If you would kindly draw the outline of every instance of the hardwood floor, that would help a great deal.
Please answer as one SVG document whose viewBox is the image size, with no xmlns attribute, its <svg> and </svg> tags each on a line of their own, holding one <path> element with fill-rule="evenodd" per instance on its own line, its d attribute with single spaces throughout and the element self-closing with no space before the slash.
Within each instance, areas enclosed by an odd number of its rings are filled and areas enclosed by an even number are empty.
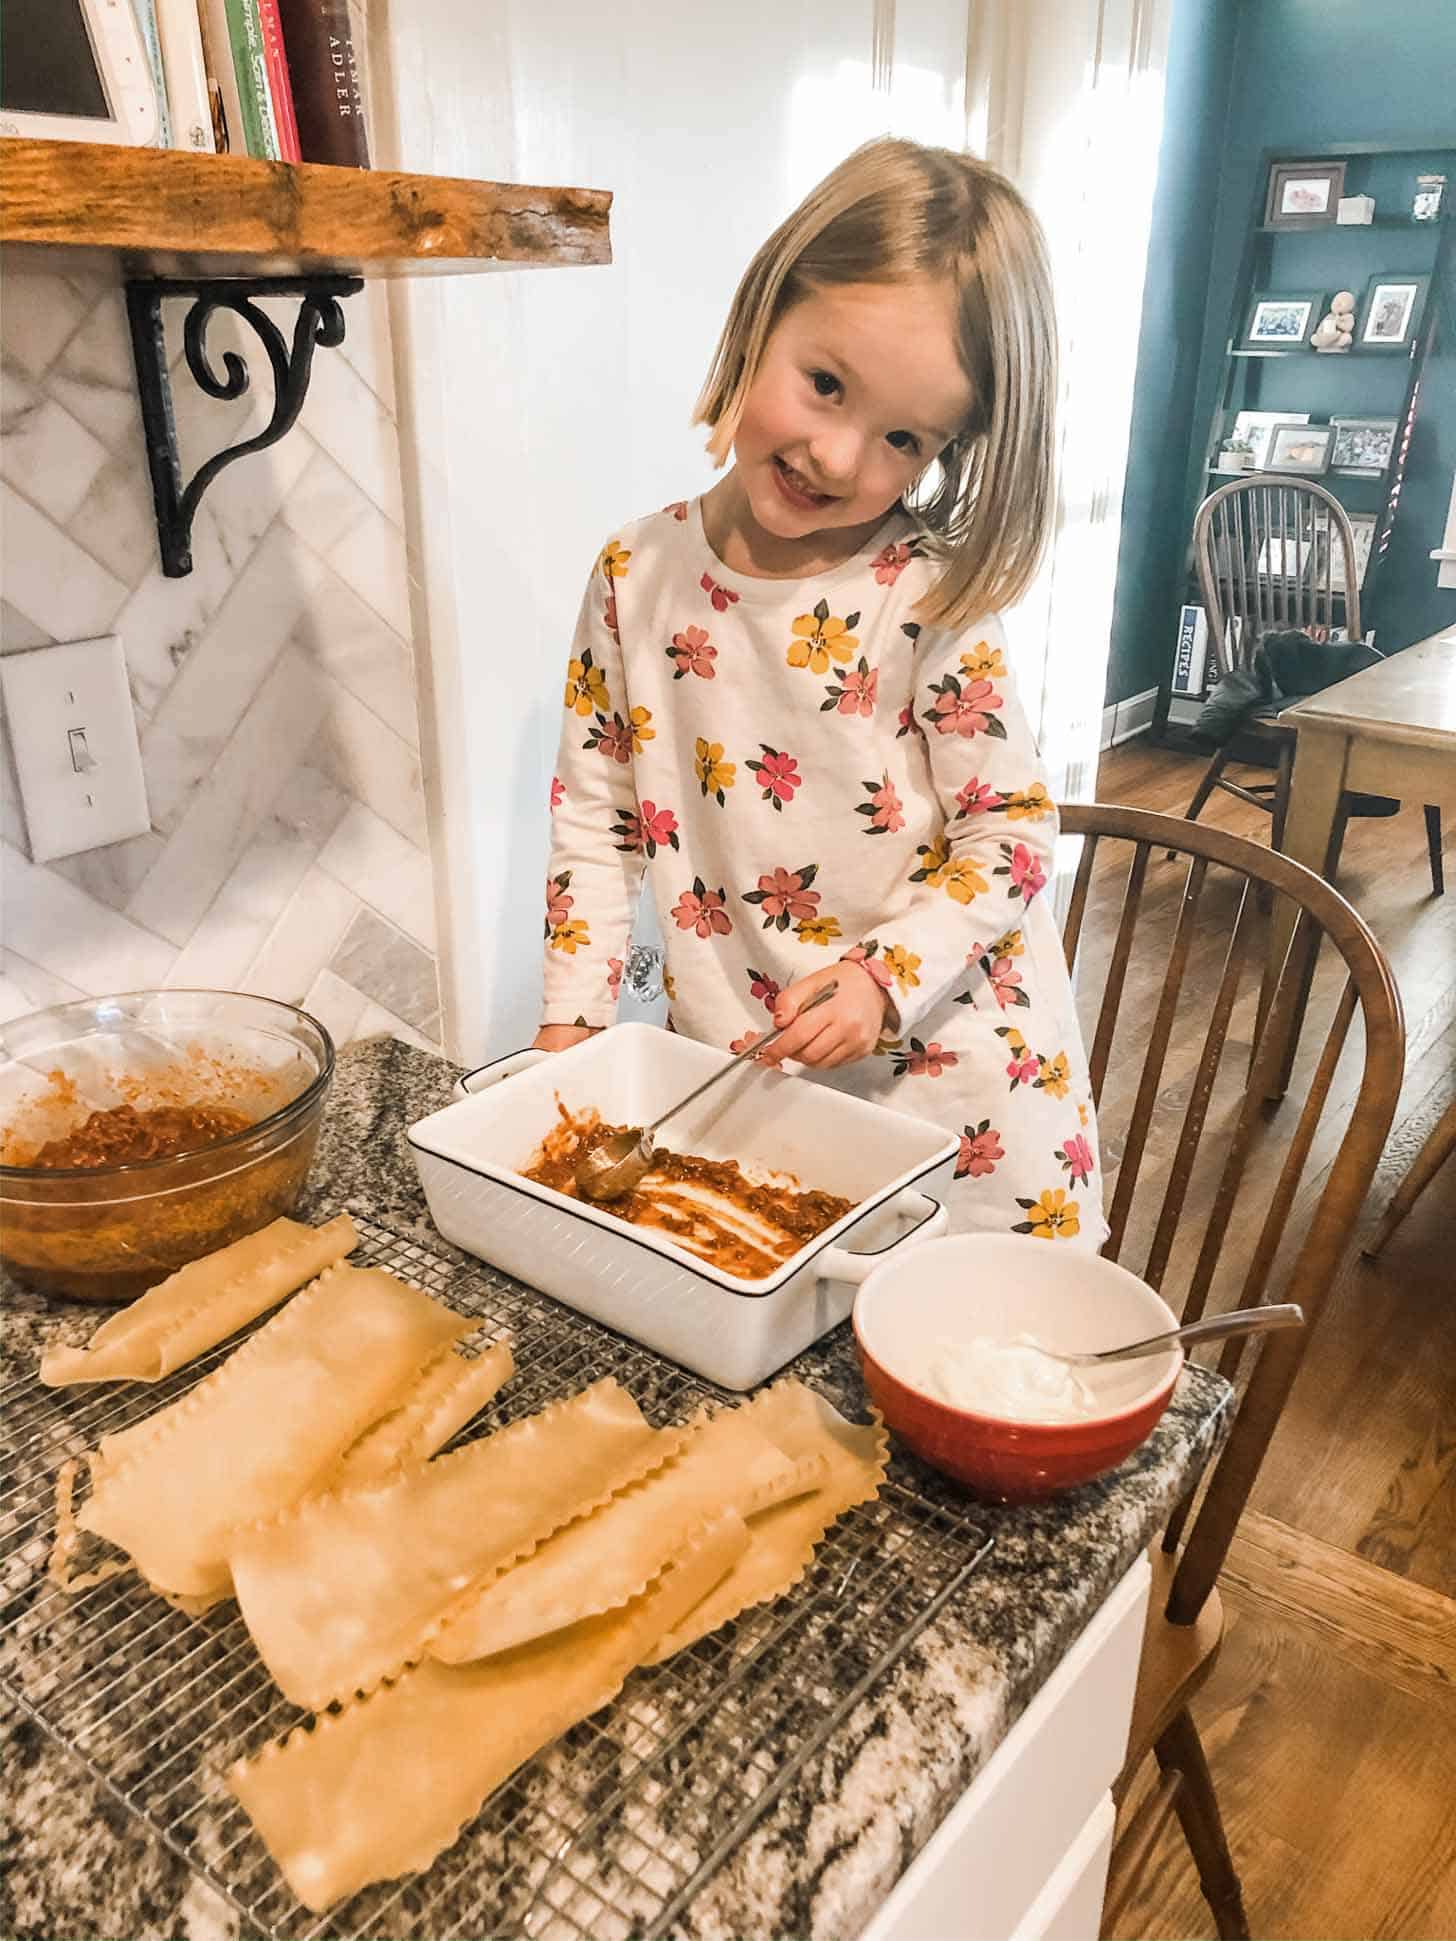
<svg viewBox="0 0 1456 1941">
<path fill-rule="evenodd" d="M 1229 1624 L 1221 1658 L 1194 1708 L 1216 1784 L 1255 1937 L 1439 1940 L 1456 1935 L 1456 1163 L 1439 1174 L 1377 1264 L 1353 1256 L 1342 1269 L 1221 1579 Z M 1367 1234 L 1427 1132 L 1456 1092 L 1456 895 L 1431 897 L 1420 806 L 1407 804 L 1398 817 L 1351 822 L 1337 887 L 1368 920 L 1392 958 L 1405 1007 L 1408 1046 L 1401 1106 L 1358 1232 Z M 1119 1941 L 1188 1941 L 1215 1931 L 1176 1823 L 1107 1931 Z M 1098 799 L 1182 815 L 1202 762 L 1137 740 L 1104 756 Z M 1197 1056 L 1196 1022 L 1180 1015 L 1168 1064 L 1171 1083 L 1154 1116 L 1176 1132 L 1184 1077 Z M 1267 842 L 1267 817 L 1219 791 L 1204 818 Z M 1332 1139 L 1322 1132 L 1289 1226 L 1310 1206 Z M 1228 942 L 1215 904 L 1204 919 L 1210 964 Z M 1331 1101 L 1348 1111 L 1357 1059 L 1348 1052 Z M 1170 925 L 1179 891 L 1170 865 L 1161 920 Z M 1447 858 L 1456 848 L 1456 828 L 1447 817 Z"/>
</svg>

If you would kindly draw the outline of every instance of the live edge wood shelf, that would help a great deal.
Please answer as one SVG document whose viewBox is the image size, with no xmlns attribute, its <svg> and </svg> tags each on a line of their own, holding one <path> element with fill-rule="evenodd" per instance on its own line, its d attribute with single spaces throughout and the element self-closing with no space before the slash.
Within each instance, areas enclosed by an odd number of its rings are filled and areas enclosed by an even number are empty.
<svg viewBox="0 0 1456 1941">
<path fill-rule="evenodd" d="M 9 138 L 0 140 L 0 238 L 14 267 L 114 266 L 125 285 L 164 572 L 175 577 L 191 571 L 190 529 L 200 495 L 225 464 L 276 442 L 295 422 L 304 402 L 314 348 L 344 341 L 342 302 L 370 278 L 610 263 L 610 192 L 574 187 L 547 188 L 387 171 L 276 163 L 229 155 Z M 195 381 L 214 398 L 238 398 L 249 385 L 248 370 L 236 353 L 226 353 L 222 375 L 213 370 L 205 344 L 207 322 L 219 308 L 234 312 L 258 334 L 272 370 L 276 405 L 265 432 L 216 455 L 182 486 L 160 304 L 169 296 L 192 300 L 184 328 L 186 363 Z M 285 296 L 299 299 L 291 346 L 257 298 Z"/>
</svg>

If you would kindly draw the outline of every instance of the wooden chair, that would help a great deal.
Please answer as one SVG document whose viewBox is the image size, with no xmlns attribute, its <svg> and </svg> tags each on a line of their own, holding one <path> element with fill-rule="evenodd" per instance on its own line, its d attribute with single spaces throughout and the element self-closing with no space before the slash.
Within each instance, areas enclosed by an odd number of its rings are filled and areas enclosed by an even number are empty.
<svg viewBox="0 0 1456 1941">
<path fill-rule="evenodd" d="M 1258 473 L 1217 488 L 1200 504 L 1193 526 L 1193 552 L 1208 628 L 1209 645 L 1220 676 L 1249 667 L 1262 636 L 1277 629 L 1324 630 L 1341 623 L 1352 642 L 1362 639 L 1358 566 L 1350 520 L 1333 493 L 1309 480 Z M 1274 706 L 1247 719 L 1234 740 L 1214 752 L 1186 813 L 1195 821 L 1212 792 L 1220 788 L 1272 814 L 1271 846 L 1282 848 L 1296 735 L 1293 730 L 1277 723 Z M 1434 894 L 1444 893 L 1440 809 L 1426 805 L 1425 826 Z M 1384 798 L 1350 793 L 1344 798 L 1345 815 L 1387 815 L 1399 807 Z M 1273 784 L 1242 785 L 1224 773 L 1230 762 L 1263 765 L 1277 770 Z M 1337 587 L 1343 590 L 1342 611 L 1336 607 Z"/>
<path fill-rule="evenodd" d="M 1110 1920 L 1171 1813 L 1180 1819 L 1220 1936 L 1248 1936 L 1240 1886 L 1189 1703 L 1213 1669 L 1224 1626 L 1217 1582 L 1237 1524 L 1332 1284 L 1392 1122 L 1402 1073 L 1404 1034 L 1399 1000 L 1384 951 L 1359 915 L 1322 878 L 1259 844 L 1189 822 L 1125 807 L 1065 806 L 1063 830 L 1084 840 L 1063 937 L 1082 1003 L 1099 993 L 1089 1061 L 1104 1164 L 1116 1173 L 1107 1204 L 1111 1233 L 1104 1250 L 1154 1285 L 1185 1319 L 1270 1299 L 1299 1301 L 1305 1328 L 1227 1345 L 1218 1365 L 1243 1391 L 1223 1450 L 1172 1519 L 1154 1554 L 1154 1588 L 1125 1766 L 1113 1793 L 1121 1807 L 1147 1757 L 1156 1758 L 1162 1781 L 1119 1831 L 1108 1889 Z M 1225 1048 L 1258 1031 L 1264 950 L 1263 889 L 1296 905 L 1296 939 L 1308 925 L 1327 938 L 1347 972 L 1322 1049 L 1307 1031 L 1296 1079 L 1309 1081 L 1303 1108 L 1265 1106 L 1267 1053 L 1222 1060 Z M 1190 864 L 1184 882 L 1147 873 L 1152 851 L 1172 849 Z M 1292 954 L 1268 1001 L 1281 1017 L 1298 995 Z M 1329 951 L 1315 998 L 1322 1004 L 1340 967 Z M 1357 1011 L 1363 1023 L 1363 1046 L 1340 1058 Z M 1165 1069 L 1179 1011 L 1183 1024 L 1175 1069 Z"/>
</svg>

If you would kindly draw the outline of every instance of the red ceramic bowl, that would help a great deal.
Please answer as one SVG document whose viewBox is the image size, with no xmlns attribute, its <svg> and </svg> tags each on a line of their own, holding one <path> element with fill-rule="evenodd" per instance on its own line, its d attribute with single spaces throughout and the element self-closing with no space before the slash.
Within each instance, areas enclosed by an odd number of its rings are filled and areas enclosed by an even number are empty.
<svg viewBox="0 0 1456 1941">
<path fill-rule="evenodd" d="M 939 1344 L 1032 1335 L 1047 1348 L 1077 1352 L 1110 1347 L 1178 1326 L 1177 1317 L 1151 1288 L 1118 1265 L 1026 1236 L 963 1235 L 932 1241 L 878 1268 L 866 1279 L 856 1299 L 853 1322 L 867 1389 L 893 1435 L 927 1463 L 988 1499 L 1007 1502 L 1035 1501 L 1114 1469 L 1150 1434 L 1167 1404 L 1183 1362 L 1182 1350 L 1082 1372 L 1099 1404 L 1099 1414 L 1070 1422 L 1036 1422 L 978 1413 L 943 1400 L 929 1385 L 927 1364 Z"/>
</svg>

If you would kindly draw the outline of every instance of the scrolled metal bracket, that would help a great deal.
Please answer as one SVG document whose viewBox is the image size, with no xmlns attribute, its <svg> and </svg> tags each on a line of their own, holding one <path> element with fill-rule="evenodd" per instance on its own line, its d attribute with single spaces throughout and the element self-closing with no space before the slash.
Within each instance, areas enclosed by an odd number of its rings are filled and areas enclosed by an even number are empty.
<svg viewBox="0 0 1456 1941">
<path fill-rule="evenodd" d="M 192 572 L 191 535 L 198 504 L 210 484 L 228 464 L 276 444 L 296 422 L 307 394 L 315 346 L 338 347 L 346 335 L 341 300 L 363 289 L 358 277 L 329 277 L 197 281 L 166 278 L 127 281 L 126 300 L 164 575 L 179 578 Z M 201 465 L 189 483 L 183 484 L 162 313 L 164 299 L 192 298 L 183 333 L 185 362 L 196 384 L 209 396 L 226 402 L 242 397 L 251 379 L 245 359 L 230 348 L 222 353 L 222 375 L 214 367 L 205 342 L 210 320 L 221 309 L 243 318 L 259 338 L 271 367 L 275 399 L 269 422 L 259 433 L 219 452 Z M 283 295 L 300 299 L 290 343 L 256 299 Z"/>
</svg>

